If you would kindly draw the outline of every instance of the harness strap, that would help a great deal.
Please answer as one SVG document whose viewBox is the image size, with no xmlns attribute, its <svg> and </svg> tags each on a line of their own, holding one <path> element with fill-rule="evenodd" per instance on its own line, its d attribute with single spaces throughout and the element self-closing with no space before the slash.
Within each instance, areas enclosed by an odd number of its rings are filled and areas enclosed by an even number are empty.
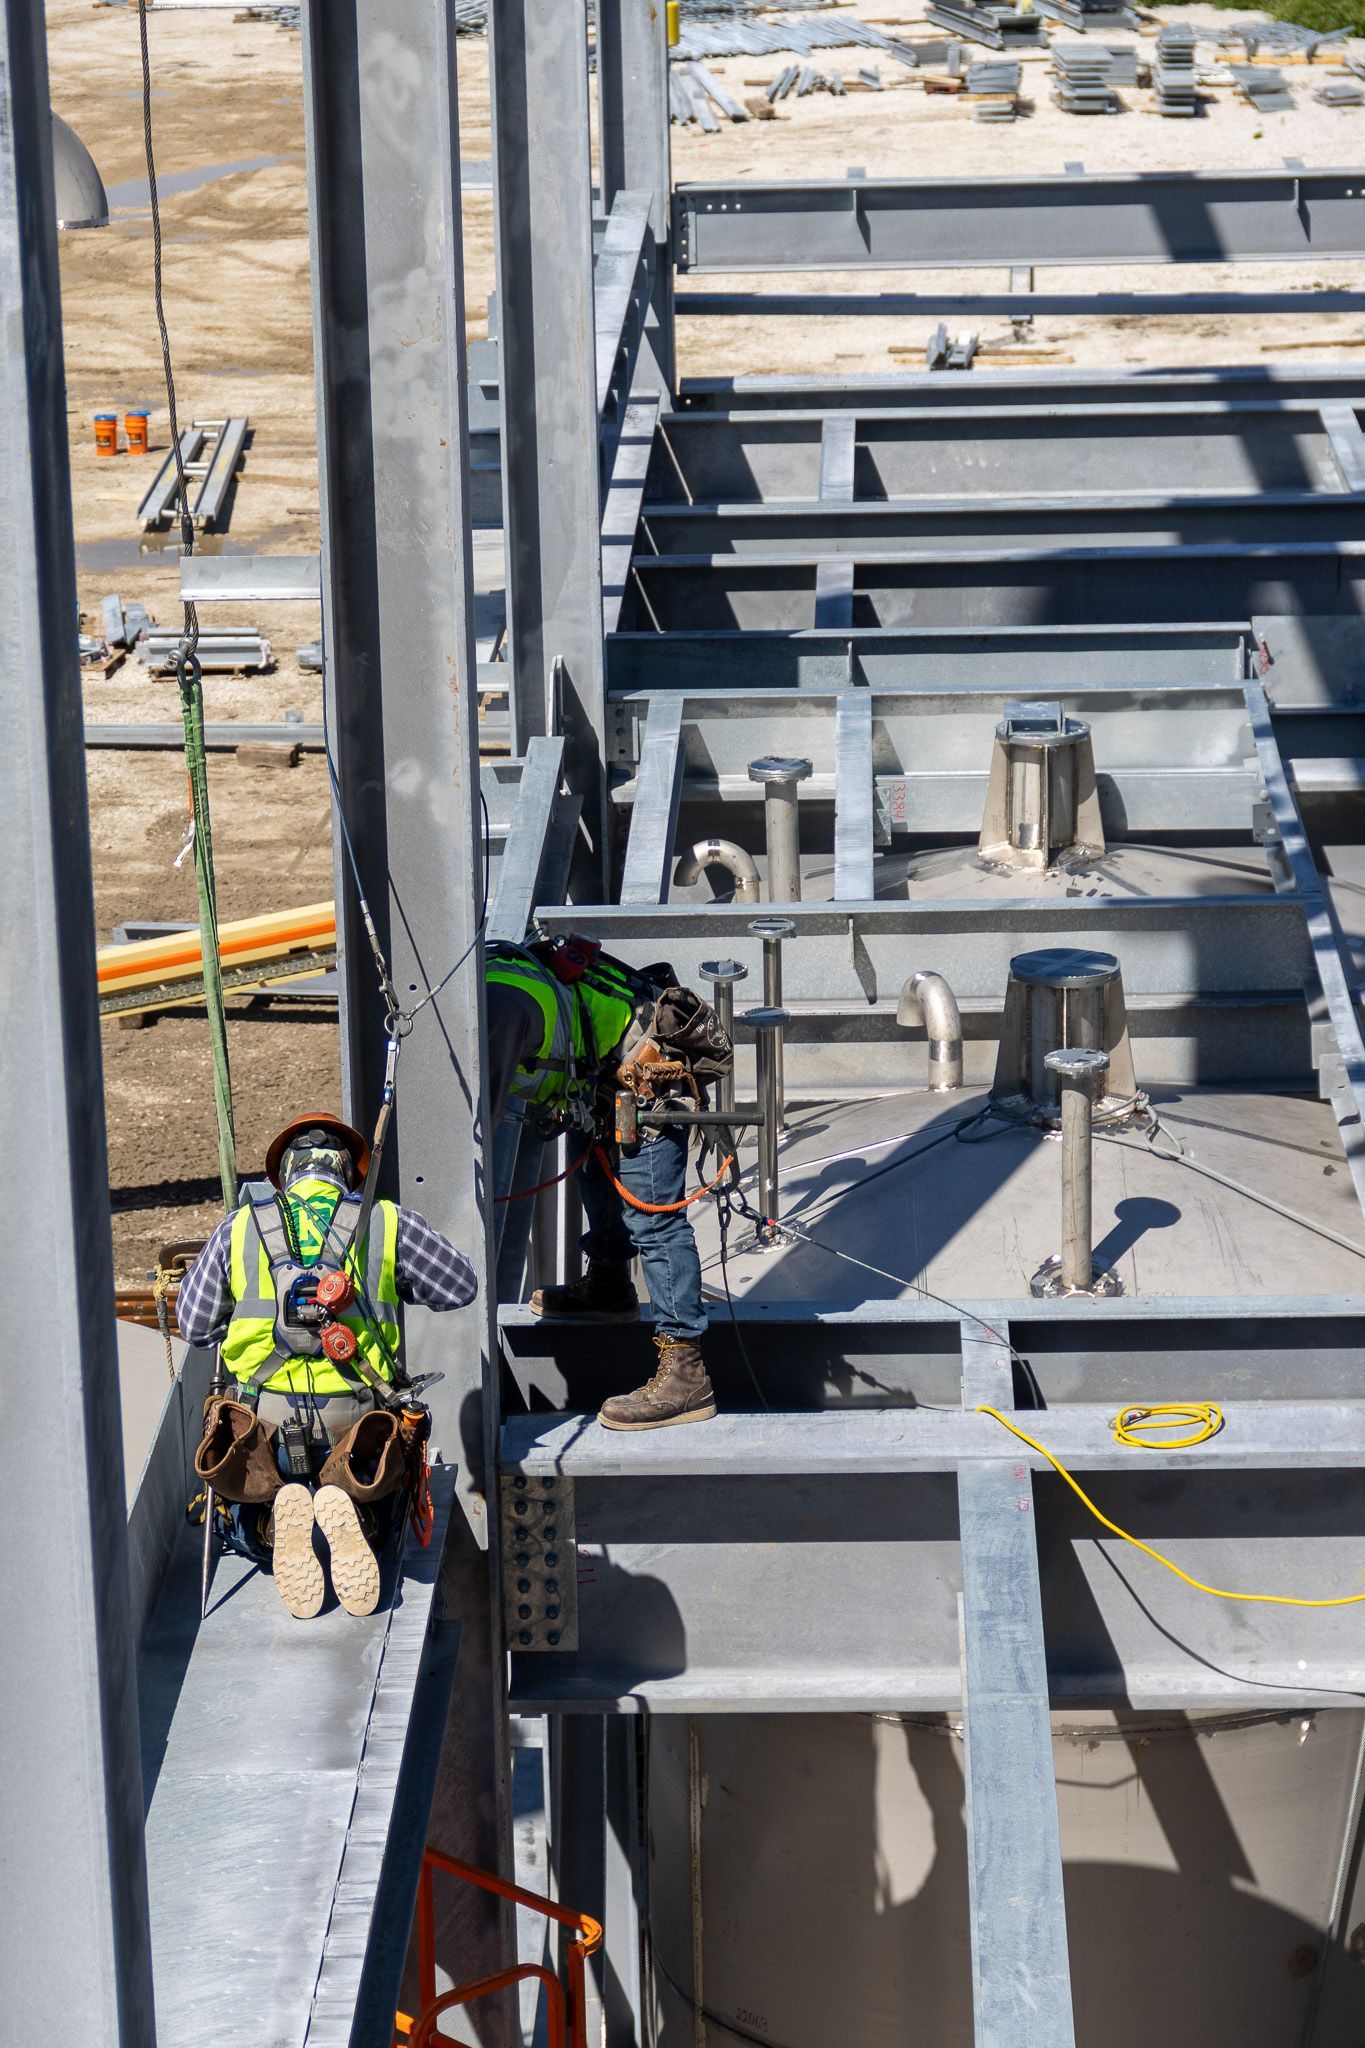
<svg viewBox="0 0 1365 2048">
<path fill-rule="evenodd" d="M 285 1221 L 284 1197 L 273 1190 L 251 1191 L 248 1197 L 256 1229 L 273 1275 L 280 1266 L 302 1264 L 295 1256 Z M 336 1207 L 314 1265 L 325 1260 L 342 1271 L 354 1243 L 364 1204 L 359 1198 L 343 1195 Z M 239 1383 L 258 1395 L 265 1381 L 300 1355 L 281 1348 L 277 1339 L 270 1354 Z M 358 1391 L 363 1381 L 391 1398 L 390 1388 L 358 1351 L 350 1361 L 329 1361 L 344 1379 L 357 1374 L 354 1384 Z"/>
</svg>

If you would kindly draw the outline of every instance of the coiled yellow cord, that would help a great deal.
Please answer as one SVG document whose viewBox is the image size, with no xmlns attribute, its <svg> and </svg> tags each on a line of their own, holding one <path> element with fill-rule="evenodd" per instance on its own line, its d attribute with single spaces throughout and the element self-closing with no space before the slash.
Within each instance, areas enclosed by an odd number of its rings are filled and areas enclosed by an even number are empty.
<svg viewBox="0 0 1365 2048">
<path fill-rule="evenodd" d="M 1192 1402 L 1188 1403 L 1136 1404 L 1119 1411 L 1111 1426 L 1117 1442 L 1127 1447 L 1142 1449 L 1178 1449 L 1198 1446 L 1219 1433 L 1225 1424 L 1222 1409 L 1214 1402 Z M 1175 1437 L 1164 1435 L 1165 1430 L 1186 1426 L 1191 1434 Z"/>
<path fill-rule="evenodd" d="M 1233 1601 L 1311 1608 L 1329 1608 L 1365 1603 L 1365 1592 L 1327 1598 L 1307 1598 L 1223 1589 L 1200 1582 L 1154 1548 L 1121 1528 L 1102 1512 L 1060 1460 L 1040 1442 L 993 1406 L 979 1403 L 977 1411 L 989 1415 L 1052 1466 L 1105 1529 L 1155 1560 L 1192 1588 L 1210 1596 Z M 1166 1404 L 1150 1408 L 1134 1407 L 1121 1411 L 1113 1426 L 1118 1440 L 1146 1448 L 1160 1448 L 1159 1442 L 1122 1433 L 1136 1421 L 1166 1413 L 1217 1421 L 1200 1434 L 1165 1448 L 1178 1448 L 1207 1440 L 1222 1424 L 1222 1416 L 1215 1404 Z"/>
</svg>

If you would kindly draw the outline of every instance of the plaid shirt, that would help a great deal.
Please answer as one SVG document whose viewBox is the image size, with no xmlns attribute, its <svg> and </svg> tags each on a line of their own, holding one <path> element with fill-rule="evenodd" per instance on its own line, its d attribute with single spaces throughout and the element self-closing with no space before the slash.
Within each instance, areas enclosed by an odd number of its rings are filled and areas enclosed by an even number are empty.
<svg viewBox="0 0 1365 2048">
<path fill-rule="evenodd" d="M 417 1212 L 399 1206 L 395 1278 L 400 1300 L 442 1312 L 466 1306 L 476 1298 L 479 1284 L 470 1261 Z M 235 1304 L 231 1289 L 231 1235 L 234 1217 L 229 1215 L 218 1224 L 179 1287 L 175 1319 L 186 1342 L 203 1347 L 222 1342 Z"/>
</svg>

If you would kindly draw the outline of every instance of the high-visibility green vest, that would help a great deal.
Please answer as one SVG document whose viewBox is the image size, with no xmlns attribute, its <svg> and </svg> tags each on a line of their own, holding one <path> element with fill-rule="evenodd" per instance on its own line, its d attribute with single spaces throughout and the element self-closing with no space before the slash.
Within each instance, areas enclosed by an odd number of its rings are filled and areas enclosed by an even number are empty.
<svg viewBox="0 0 1365 2048">
<path fill-rule="evenodd" d="M 386 1381 L 394 1380 L 393 1360 L 401 1355 L 396 1270 L 398 1211 L 393 1201 L 375 1201 L 364 1242 L 350 1247 L 343 1262 L 356 1287 L 357 1301 L 338 1318 L 352 1330 L 368 1367 Z M 268 1255 L 249 1202 L 234 1214 L 230 1248 L 230 1282 L 234 1306 L 221 1353 L 226 1371 L 245 1385 L 275 1352 L 276 1294 Z M 273 1375 L 253 1381 L 259 1390 L 327 1395 L 368 1391 L 369 1384 L 354 1364 L 339 1364 L 323 1356 L 288 1358 Z M 341 1196 L 334 1183 L 308 1176 L 291 1184 L 286 1196 L 302 1264 L 315 1263 Z"/>
<path fill-rule="evenodd" d="M 563 984 L 534 956 L 511 948 L 490 950 L 486 971 L 487 983 L 517 988 L 537 1002 L 544 1023 L 539 1050 L 521 1063 L 510 1093 L 519 1101 L 553 1110 L 563 1107 L 575 1092 L 592 1091 L 602 1059 L 620 1042 L 639 1004 L 641 987 L 625 970 L 600 957 L 575 984 Z"/>
</svg>

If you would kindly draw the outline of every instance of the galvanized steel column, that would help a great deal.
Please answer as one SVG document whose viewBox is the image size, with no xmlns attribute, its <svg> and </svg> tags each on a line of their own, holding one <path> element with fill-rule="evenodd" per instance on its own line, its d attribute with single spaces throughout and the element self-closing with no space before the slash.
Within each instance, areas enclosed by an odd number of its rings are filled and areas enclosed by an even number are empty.
<svg viewBox="0 0 1365 2048">
<path fill-rule="evenodd" d="M 309 0 L 303 13 L 322 522 L 324 633 L 333 740 L 345 817 L 401 1002 L 408 1007 L 474 948 L 443 994 L 418 1017 L 399 1064 L 397 1117 L 385 1167 L 386 1190 L 423 1212 L 471 1256 L 484 1288 L 478 1307 L 440 1318 L 414 1310 L 405 1320 L 409 1368 L 445 1374 L 430 1394 L 436 1444 L 459 1468 L 459 1504 L 445 1560 L 444 1610 L 462 1626 L 458 1673 L 430 1833 L 435 1847 L 486 1867 L 511 1868 L 504 1671 L 488 1502 L 496 1499 L 497 1377 L 491 1371 L 493 1294 L 480 1193 L 488 1152 L 479 920 L 483 862 L 478 773 L 453 0 Z M 347 1113 L 368 1130 L 377 1110 L 384 1055 L 384 1014 L 342 847 L 335 861 Z M 466 1977 L 499 1967 L 510 1951 L 510 1914 L 466 1887 L 440 1888 L 437 1960 L 454 1957 Z M 510 2039 L 507 2008 L 465 2022 L 486 2043 Z"/>
<path fill-rule="evenodd" d="M 584 826 L 600 857 L 604 826 L 601 765 L 604 712 L 599 472 L 585 0 L 495 0 L 490 12 L 497 272 L 499 294 L 508 617 L 512 679 L 513 752 L 521 753 L 533 735 L 561 729 L 567 734 L 569 783 L 584 797 Z M 550 682 L 556 661 L 562 664 L 558 729 Z"/>
<path fill-rule="evenodd" d="M 42 7 L 34 0 L 0 3 L 0 351 L 6 433 L 0 479 L 0 683 L 6 744 L 0 751 L 0 1033 L 0 1173 L 10 1201 L 0 1244 L 0 1289 L 13 1317 L 2 1373 L 6 1473 L 0 1492 L 0 1720 L 9 1747 L 0 1807 L 0 1967 L 6 2040 L 35 2041 L 56 2033 L 109 2048 L 150 2048 L 155 2041 L 139 1751 L 136 1655 L 128 1597 L 124 1455 L 120 1419 L 85 772 L 49 99 Z"/>
<path fill-rule="evenodd" d="M 670 251 L 671 154 L 665 0 L 597 0 L 597 42 L 601 207 L 608 214 L 619 191 L 650 194 L 650 223 L 656 246 L 651 320 L 645 337 L 659 371 L 659 388 L 671 394 L 675 380 L 673 275 Z"/>
</svg>

